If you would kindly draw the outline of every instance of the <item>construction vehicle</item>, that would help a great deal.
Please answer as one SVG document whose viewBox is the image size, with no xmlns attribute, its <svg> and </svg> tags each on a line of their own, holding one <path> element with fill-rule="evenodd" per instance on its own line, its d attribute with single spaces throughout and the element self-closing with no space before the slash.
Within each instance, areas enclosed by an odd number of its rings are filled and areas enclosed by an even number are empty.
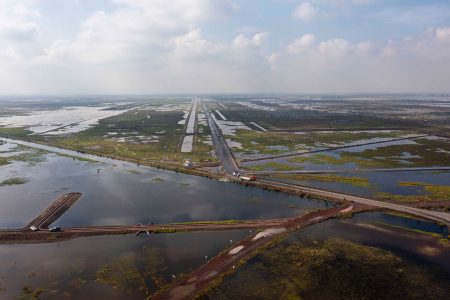
<svg viewBox="0 0 450 300">
<path fill-rule="evenodd" d="M 252 176 L 242 176 L 242 175 L 238 177 L 240 180 L 249 181 L 253 181 L 257 178 L 256 177 L 251 175 Z"/>
<path fill-rule="evenodd" d="M 251 176 L 247 176 L 244 174 L 239 173 L 241 172 L 235 171 L 231 174 L 241 180 L 248 181 L 253 181 L 257 178 L 255 176 L 249 175 Z"/>
</svg>

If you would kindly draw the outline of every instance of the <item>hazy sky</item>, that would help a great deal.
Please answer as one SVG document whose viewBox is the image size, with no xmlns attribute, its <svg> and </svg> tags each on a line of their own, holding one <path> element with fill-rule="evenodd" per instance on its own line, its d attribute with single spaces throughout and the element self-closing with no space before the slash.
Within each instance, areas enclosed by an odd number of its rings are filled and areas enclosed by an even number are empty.
<svg viewBox="0 0 450 300">
<path fill-rule="evenodd" d="M 0 94 L 179 93 L 228 93 L 263 92 L 316 93 L 345 92 L 450 92 L 450 0 L 311 0 L 307 1 L 285 0 L 34 0 L 23 1 L 0 0 Z"/>
</svg>

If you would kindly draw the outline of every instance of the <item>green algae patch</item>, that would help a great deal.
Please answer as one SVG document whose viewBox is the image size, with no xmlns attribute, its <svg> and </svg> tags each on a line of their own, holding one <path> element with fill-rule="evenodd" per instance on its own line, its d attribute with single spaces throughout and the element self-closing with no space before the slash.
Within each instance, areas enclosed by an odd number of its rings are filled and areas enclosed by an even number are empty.
<svg viewBox="0 0 450 300">
<path fill-rule="evenodd" d="M 222 284 L 208 293 L 203 299 L 244 299 L 250 295 L 255 299 L 446 299 L 450 281 L 443 270 L 432 267 L 427 267 L 410 262 L 386 250 L 367 246 L 340 239 L 330 239 L 324 242 L 309 241 L 279 244 L 261 253 L 238 271 L 224 280 Z"/>
<path fill-rule="evenodd" d="M 443 200 L 450 200 L 450 186 L 446 185 L 439 185 L 431 184 L 420 182 L 412 182 L 402 181 L 398 183 L 399 186 L 412 187 L 423 187 L 426 192 L 430 194 L 432 198 Z"/>
<path fill-rule="evenodd" d="M 155 183 L 162 182 L 166 181 L 166 179 L 162 177 L 154 177 L 156 178 L 152 178 L 150 181 L 151 183 Z"/>
<path fill-rule="evenodd" d="M 12 162 L 6 157 L 0 157 L 0 166 L 2 166 L 10 164 Z"/>
<path fill-rule="evenodd" d="M 37 299 L 35 300 L 41 299 L 40 297 L 43 293 L 47 292 L 47 290 L 43 288 L 37 287 L 39 288 L 33 288 L 29 286 L 23 286 L 22 291 L 22 295 L 17 299 L 22 300 L 28 300 Z"/>
<path fill-rule="evenodd" d="M 164 257 L 160 250 L 155 248 L 143 246 L 135 252 L 129 252 L 111 260 L 97 271 L 95 275 L 95 282 L 109 286 L 114 289 L 123 291 L 128 294 L 143 298 L 155 292 L 166 284 L 163 278 L 163 274 L 167 267 Z"/>
<path fill-rule="evenodd" d="M 243 129 L 237 129 L 235 135 L 227 135 L 225 137 L 241 144 L 244 148 L 236 151 L 245 153 L 278 154 L 295 151 L 305 150 L 309 150 L 313 147 L 326 144 L 343 145 L 352 142 L 374 138 L 395 138 L 400 136 L 403 132 L 352 132 L 348 131 L 332 132 L 306 132 L 302 134 L 291 133 L 267 132 L 260 132 Z M 274 149 L 274 146 L 279 147 Z"/>
<path fill-rule="evenodd" d="M 0 182 L 0 186 L 20 185 L 21 184 L 27 183 L 29 181 L 25 178 L 19 177 L 13 177 L 15 178 L 10 178 Z"/>
<path fill-rule="evenodd" d="M 271 170 L 276 171 L 282 171 L 297 170 L 302 169 L 301 167 L 288 165 L 289 164 L 283 164 L 275 162 L 269 162 L 267 163 L 255 165 L 245 167 L 250 170 L 259 171 Z"/>
<path fill-rule="evenodd" d="M 420 195 L 401 195 L 383 192 L 379 192 L 375 194 L 375 198 L 382 200 L 393 200 L 405 202 L 426 201 L 450 201 L 450 186 L 446 185 L 439 185 L 420 182 L 413 182 L 402 181 L 398 182 L 398 186 L 407 187 L 422 187 L 425 193 L 426 194 Z"/>
<path fill-rule="evenodd" d="M 283 178 L 302 181 L 314 181 L 329 182 L 333 182 L 344 183 L 359 187 L 369 187 L 370 184 L 367 178 L 357 177 L 353 177 L 334 175 L 310 174 L 277 174 L 272 176 L 274 177 Z"/>
<path fill-rule="evenodd" d="M 450 153 L 439 150 L 450 147 L 450 140 L 435 140 L 424 138 L 414 139 L 414 144 L 400 144 L 385 146 L 381 145 L 374 149 L 368 149 L 358 152 L 339 152 L 339 157 L 336 157 L 323 154 L 317 154 L 310 157 L 309 162 L 316 164 L 324 164 L 341 165 L 349 163 L 355 163 L 361 168 L 383 168 L 406 167 L 418 167 L 441 166 L 446 166 L 450 165 Z"/>
<path fill-rule="evenodd" d="M 30 134 L 32 134 L 32 132 L 28 130 L 23 127 L 0 127 L 0 135 L 8 137 L 22 138 L 26 137 Z"/>
</svg>

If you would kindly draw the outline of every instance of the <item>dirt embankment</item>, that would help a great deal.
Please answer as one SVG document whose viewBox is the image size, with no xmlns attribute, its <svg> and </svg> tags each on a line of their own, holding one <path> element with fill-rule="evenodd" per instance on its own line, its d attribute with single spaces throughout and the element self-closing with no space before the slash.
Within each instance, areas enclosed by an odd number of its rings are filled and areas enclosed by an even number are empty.
<svg viewBox="0 0 450 300">
<path fill-rule="evenodd" d="M 205 264 L 188 275 L 178 282 L 152 296 L 151 299 L 155 299 L 159 300 L 166 299 L 182 300 L 187 299 L 192 299 L 220 283 L 225 275 L 232 273 L 242 264 L 267 246 L 292 232 L 313 224 L 319 223 L 342 215 L 347 216 L 364 210 L 371 209 L 369 206 L 356 204 L 343 206 L 312 212 L 300 217 L 287 219 L 286 221 L 277 226 L 271 227 L 259 232 L 237 243 L 230 248 L 225 250 Z"/>
</svg>

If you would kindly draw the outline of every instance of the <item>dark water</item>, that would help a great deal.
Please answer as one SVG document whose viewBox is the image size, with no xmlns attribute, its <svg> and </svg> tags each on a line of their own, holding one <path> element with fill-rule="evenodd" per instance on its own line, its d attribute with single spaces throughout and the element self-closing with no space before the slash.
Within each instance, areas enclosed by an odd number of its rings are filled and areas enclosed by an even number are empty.
<svg viewBox="0 0 450 300">
<path fill-rule="evenodd" d="M 44 161 L 39 163 L 19 162 L 0 167 L 0 180 L 15 177 L 26 177 L 29 181 L 23 185 L 0 186 L 0 227 L 21 227 L 38 214 L 58 196 L 71 191 L 83 192 L 83 197 L 56 223 L 63 226 L 102 224 L 134 224 L 140 222 L 164 223 L 177 221 L 270 218 L 298 215 L 308 210 L 331 206 L 326 202 L 301 198 L 188 175 L 122 164 L 84 162 L 47 153 Z M 46 289 L 40 299 L 145 299 L 144 293 L 136 283 L 142 281 L 151 292 L 156 288 L 154 277 L 139 275 L 147 268 L 151 268 L 156 263 L 164 268 L 157 274 L 162 282 L 168 282 L 197 267 L 226 247 L 248 235 L 247 229 L 239 231 L 165 234 L 137 237 L 133 235 L 80 238 L 56 243 L 38 244 L 0 245 L 0 299 L 15 299 L 24 293 L 22 289 L 25 285 L 35 289 L 40 287 Z M 369 245 L 385 248 L 426 263 L 441 265 L 449 271 L 449 251 L 430 236 L 381 227 L 376 223 L 387 223 L 396 226 L 444 234 L 444 229 L 435 224 L 379 213 L 366 213 L 347 220 L 333 220 L 307 228 L 290 237 L 310 236 L 317 239 L 341 237 Z M 97 274 L 102 270 L 109 274 L 117 275 L 121 280 L 102 282 Z"/>
<path fill-rule="evenodd" d="M 24 225 L 38 214 L 54 200 L 61 195 L 70 192 L 82 192 L 83 195 L 74 206 L 55 223 L 62 226 L 133 224 L 140 222 L 168 223 L 201 220 L 251 219 L 277 218 L 298 215 L 304 213 L 305 209 L 315 209 L 329 206 L 327 202 L 307 199 L 235 184 L 227 182 L 221 182 L 200 177 L 148 168 L 115 166 L 104 163 L 85 162 L 48 153 L 43 162 L 32 165 L 26 162 L 17 162 L 1 167 L 0 180 L 15 177 L 24 177 L 29 180 L 25 184 L 0 187 L 0 227 L 18 228 Z"/>
<path fill-rule="evenodd" d="M 339 192 L 362 196 L 371 197 L 379 192 L 383 192 L 401 195 L 423 195 L 427 194 L 423 187 L 424 186 L 399 186 L 398 183 L 402 181 L 426 183 L 437 185 L 448 185 L 450 181 L 450 171 L 421 171 L 413 172 L 410 171 L 406 172 L 367 172 L 361 173 L 349 172 L 335 173 L 331 175 L 350 177 L 368 178 L 369 186 L 367 187 L 356 186 L 348 183 L 334 182 L 325 182 L 310 180 L 306 181 L 302 180 L 294 180 L 279 178 L 276 180 L 287 182 L 314 187 L 321 189 L 326 189 Z"/>
<path fill-rule="evenodd" d="M 202 232 L 163 234 L 136 237 L 133 235 L 117 236 L 86 237 L 57 243 L 22 245 L 0 245 L 0 299 L 16 299 L 23 294 L 22 287 L 27 286 L 34 289 L 41 288 L 47 289 L 39 299 L 145 299 L 145 293 L 134 287 L 140 282 L 145 282 L 151 292 L 155 292 L 155 285 L 151 276 L 141 277 L 138 272 L 147 267 L 151 272 L 155 261 L 162 266 L 162 271 L 157 274 L 164 283 L 171 283 L 174 279 L 172 275 L 178 278 L 182 273 L 186 273 L 196 268 L 218 253 L 224 248 L 230 245 L 230 240 L 237 241 L 243 238 L 248 234 L 247 230 L 222 232 Z M 113 289 L 113 281 L 99 282 L 96 274 L 109 266 L 108 273 L 121 280 Z"/>
<path fill-rule="evenodd" d="M 290 235 L 280 243 L 280 247 L 286 248 L 299 242 L 306 246 L 316 246 L 327 240 L 337 238 L 368 246 L 386 250 L 401 258 L 402 263 L 405 269 L 415 272 L 421 271 L 422 278 L 427 277 L 435 284 L 436 290 L 425 291 L 427 295 L 439 294 L 440 298 L 426 297 L 422 299 L 448 299 L 450 288 L 447 284 L 450 273 L 450 250 L 448 244 L 441 243 L 438 239 L 427 234 L 413 232 L 405 229 L 417 229 L 434 232 L 443 232 L 444 230 L 437 225 L 427 222 L 417 221 L 383 213 L 363 213 L 351 219 L 335 219 L 303 229 Z M 286 264 L 287 257 L 271 256 L 268 260 L 258 255 L 251 259 L 235 273 L 225 278 L 224 282 L 204 299 L 225 299 L 229 297 L 238 298 L 245 295 L 253 299 L 249 293 L 261 293 L 260 290 L 270 292 L 270 287 L 277 288 L 277 283 L 282 284 L 291 280 L 297 273 L 280 273 L 279 269 L 271 273 L 271 266 L 276 266 L 277 261 Z M 396 292 L 405 295 L 405 299 L 412 299 L 401 286 L 400 282 L 384 282 L 383 286 L 392 288 L 392 290 L 374 290 L 371 297 L 366 298 L 374 299 L 373 294 L 380 295 L 384 292 L 392 294 Z M 409 273 L 402 277 L 408 285 L 418 289 L 414 293 L 424 294 L 423 288 L 428 288 L 427 283 L 422 282 L 418 275 Z M 312 261 L 309 271 L 314 278 L 320 277 L 324 280 L 323 285 L 333 288 L 333 286 L 346 286 L 343 282 L 333 282 L 325 276 L 314 275 L 314 264 L 318 264 L 324 258 L 318 255 L 315 262 L 314 254 L 310 253 Z M 340 274 L 332 280 L 340 280 L 339 275 L 342 275 L 342 280 L 359 280 L 349 273 L 359 269 L 352 263 L 348 264 L 347 269 L 339 266 L 340 262 L 335 262 L 336 266 L 349 274 Z M 370 278 L 378 276 L 380 280 L 391 277 L 391 273 L 380 273 L 382 270 L 374 270 L 373 274 L 363 272 L 360 276 L 369 276 L 368 282 L 360 282 L 360 285 L 368 289 Z M 294 287 L 286 283 L 285 287 L 292 295 Z M 319 287 L 304 285 L 303 290 L 313 290 Z M 285 251 L 283 255 L 297 255 L 291 250 Z M 363 265 L 370 262 L 370 260 L 359 262 Z M 315 266 L 319 269 L 325 270 L 320 264 Z M 332 267 L 333 263 L 328 262 L 328 267 Z M 386 268 L 385 272 L 390 272 L 393 270 Z M 268 252 L 272 251 L 270 248 L 264 251 Z M 396 227 L 386 226 L 387 223 Z M 415 278 L 419 282 L 412 282 Z M 298 274 L 302 279 L 303 274 Z M 341 299 L 347 299 L 343 295 Z"/>
</svg>

